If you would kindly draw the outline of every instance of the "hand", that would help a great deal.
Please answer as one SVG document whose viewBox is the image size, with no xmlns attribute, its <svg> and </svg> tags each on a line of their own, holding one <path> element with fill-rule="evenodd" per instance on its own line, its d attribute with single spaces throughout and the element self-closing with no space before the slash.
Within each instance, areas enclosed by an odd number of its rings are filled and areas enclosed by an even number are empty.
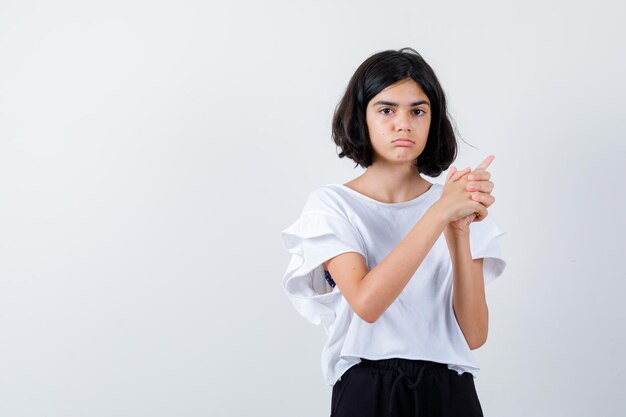
<svg viewBox="0 0 626 417">
<path fill-rule="evenodd" d="M 449 173 L 438 201 L 433 204 L 429 210 L 431 210 L 441 216 L 445 224 L 465 218 L 467 216 L 477 212 L 485 212 L 482 216 L 486 216 L 486 209 L 484 205 L 472 198 L 473 192 L 467 190 L 468 181 L 467 176 L 470 171 L 470 167 L 457 173 L 454 167 Z"/>
<path fill-rule="evenodd" d="M 488 209 L 495 202 L 495 198 L 491 194 L 495 185 L 493 182 L 489 181 L 491 174 L 486 169 L 496 157 L 490 154 L 476 169 L 468 174 L 468 181 L 472 181 L 467 184 L 467 190 L 475 192 L 472 195 L 472 199 L 479 202 Z M 487 216 L 481 217 L 478 212 L 475 221 L 481 221 Z"/>
<path fill-rule="evenodd" d="M 468 215 L 460 219 L 450 222 L 448 228 L 458 232 L 468 232 L 470 224 L 475 221 L 482 221 L 488 214 L 486 208 L 490 207 L 495 201 L 495 197 L 491 196 L 490 194 L 494 187 L 493 183 L 488 181 L 491 175 L 486 169 L 496 157 L 490 154 L 474 171 L 468 172 L 469 167 L 458 173 L 453 165 L 445 181 L 456 181 L 467 175 L 467 180 L 472 182 L 467 182 L 466 189 L 474 192 L 471 196 L 472 200 L 480 202 L 485 208 L 484 212 L 478 211 Z"/>
<path fill-rule="evenodd" d="M 460 233 L 469 232 L 469 226 L 478 216 L 477 211 L 459 219 L 449 222 L 446 228 L 445 233 L 456 232 Z M 446 182 L 451 181 L 456 181 L 470 173 L 470 168 L 468 167 L 461 171 L 457 171 L 455 167 L 452 166 L 446 178 Z"/>
</svg>

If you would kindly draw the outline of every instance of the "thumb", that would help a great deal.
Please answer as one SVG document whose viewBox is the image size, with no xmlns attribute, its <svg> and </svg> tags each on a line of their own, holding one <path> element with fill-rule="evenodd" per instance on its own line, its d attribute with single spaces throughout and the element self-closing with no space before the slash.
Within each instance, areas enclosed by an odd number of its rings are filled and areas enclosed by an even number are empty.
<svg viewBox="0 0 626 417">
<path fill-rule="evenodd" d="M 446 181 L 448 181 L 454 174 L 457 171 L 455 167 L 453 166 L 451 166 L 446 178 Z"/>
<path fill-rule="evenodd" d="M 461 171 L 456 171 L 456 168 L 454 174 L 451 176 L 449 180 L 452 181 L 456 181 L 460 178 L 467 174 L 469 172 L 471 172 L 471 167 L 467 167 Z"/>
</svg>

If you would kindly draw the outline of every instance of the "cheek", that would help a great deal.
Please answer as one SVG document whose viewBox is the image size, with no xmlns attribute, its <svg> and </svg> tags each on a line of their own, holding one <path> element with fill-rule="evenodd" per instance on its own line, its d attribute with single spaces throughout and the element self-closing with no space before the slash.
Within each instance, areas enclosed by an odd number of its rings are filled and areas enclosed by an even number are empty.
<svg viewBox="0 0 626 417">
<path fill-rule="evenodd" d="M 389 122 L 381 120 L 373 123 L 372 124 L 372 129 L 382 136 L 384 135 L 388 135 L 389 133 L 390 122 Z"/>
<path fill-rule="evenodd" d="M 424 136 L 425 139 L 428 135 L 430 128 L 430 120 L 423 120 L 419 122 L 418 129 L 420 132 L 420 134 Z"/>
<path fill-rule="evenodd" d="M 370 134 L 370 136 L 379 136 L 385 133 L 382 124 L 379 122 L 370 120 L 370 121 L 367 122 L 367 127 Z"/>
</svg>

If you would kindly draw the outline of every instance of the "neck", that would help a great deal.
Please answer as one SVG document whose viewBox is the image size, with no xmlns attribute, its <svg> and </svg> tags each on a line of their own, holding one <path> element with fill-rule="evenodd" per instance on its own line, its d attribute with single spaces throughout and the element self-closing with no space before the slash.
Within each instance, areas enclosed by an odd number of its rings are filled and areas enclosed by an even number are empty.
<svg viewBox="0 0 626 417">
<path fill-rule="evenodd" d="M 379 200 L 393 203 L 407 201 L 416 197 L 429 189 L 431 183 L 422 178 L 419 174 L 416 167 L 411 164 L 400 164 L 394 165 L 378 163 L 374 163 L 367 168 L 360 178 L 365 186 L 371 194 L 376 196 Z"/>
</svg>

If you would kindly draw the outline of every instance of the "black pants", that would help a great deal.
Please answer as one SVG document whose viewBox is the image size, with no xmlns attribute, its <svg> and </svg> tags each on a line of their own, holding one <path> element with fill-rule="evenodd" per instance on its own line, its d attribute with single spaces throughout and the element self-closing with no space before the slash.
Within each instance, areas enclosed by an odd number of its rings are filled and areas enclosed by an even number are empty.
<svg viewBox="0 0 626 417">
<path fill-rule="evenodd" d="M 413 360 L 395 358 L 382 360 L 363 360 L 346 371 L 333 387 L 332 394 L 331 417 L 411 417 L 415 416 L 428 417 L 432 416 L 441 417 L 483 417 L 482 409 L 476 391 L 472 374 L 465 372 L 460 375 L 455 371 L 448 369 L 446 364 L 422 360 Z"/>
</svg>

